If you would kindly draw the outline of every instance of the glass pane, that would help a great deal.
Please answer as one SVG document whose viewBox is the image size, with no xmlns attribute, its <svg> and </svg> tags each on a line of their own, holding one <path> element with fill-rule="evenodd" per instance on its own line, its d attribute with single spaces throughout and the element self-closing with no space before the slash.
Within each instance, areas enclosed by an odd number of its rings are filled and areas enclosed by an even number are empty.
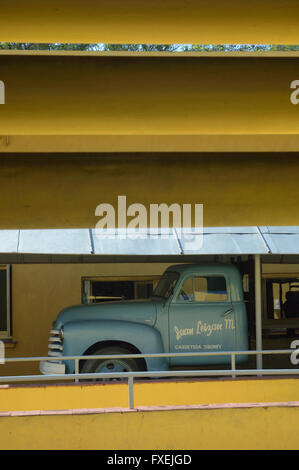
<svg viewBox="0 0 299 470">
<path fill-rule="evenodd" d="M 266 282 L 266 292 L 267 314 L 267 318 L 277 320 L 288 318 L 294 318 L 299 317 L 299 280 L 296 278 L 282 279 L 268 279 Z"/>
<path fill-rule="evenodd" d="M 122 300 L 134 299 L 134 281 L 98 281 L 92 281 L 92 290 L 93 302 L 99 303 L 102 302 Z"/>
<path fill-rule="evenodd" d="M 143 299 L 151 297 L 151 296 L 153 292 L 153 284 L 152 282 L 146 283 L 137 282 L 136 285 L 136 298 L 139 299 Z"/>
<path fill-rule="evenodd" d="M 6 270 L 0 270 L 0 331 L 7 331 L 7 295 Z"/>
<path fill-rule="evenodd" d="M 292 282 L 288 284 L 283 286 L 282 293 L 283 310 L 286 318 L 290 318 L 299 317 L 299 286 L 298 282 Z"/>
<path fill-rule="evenodd" d="M 194 300 L 193 286 L 193 282 L 194 278 L 190 277 L 192 278 L 188 278 L 184 283 L 183 288 L 182 288 L 179 296 L 179 300 L 183 300 L 190 301 Z"/>
<path fill-rule="evenodd" d="M 188 278 L 185 282 L 179 296 L 179 299 L 182 300 L 200 302 L 208 302 L 227 301 L 227 295 L 226 282 L 224 277 L 210 276 L 197 276 L 192 278 Z"/>
<path fill-rule="evenodd" d="M 172 293 L 174 287 L 179 277 L 179 273 L 175 272 L 171 272 L 169 271 L 165 273 L 164 274 L 159 281 L 153 293 L 153 296 L 163 297 L 163 298 L 167 299 Z"/>
</svg>

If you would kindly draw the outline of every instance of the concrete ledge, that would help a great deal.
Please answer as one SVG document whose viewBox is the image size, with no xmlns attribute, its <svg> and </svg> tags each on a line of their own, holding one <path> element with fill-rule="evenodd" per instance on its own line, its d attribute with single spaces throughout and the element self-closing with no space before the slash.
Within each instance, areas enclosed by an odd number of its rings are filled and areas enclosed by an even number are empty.
<svg viewBox="0 0 299 470">
<path fill-rule="evenodd" d="M 298 449 L 299 415 L 299 402 L 286 402 L 268 403 L 257 403 L 227 404 L 201 406 L 155 407 L 138 407 L 135 411 L 124 408 L 114 409 L 93 409 L 21 412 L 3 414 L 0 418 L 0 449 L 31 449 L 38 450 L 47 449 L 60 450 L 67 449 L 80 450 L 87 449 L 110 450 L 159 450 L 192 450 L 229 450 Z"/>
<path fill-rule="evenodd" d="M 21 411 L 14 411 L 0 412 L 0 417 L 40 416 L 50 416 L 73 415 L 87 415 L 94 414 L 117 413 L 149 412 L 162 411 L 194 410 L 214 410 L 221 409 L 258 408 L 281 407 L 299 407 L 299 401 L 294 402 L 280 402 L 258 403 L 230 403 L 222 404 L 200 405 L 178 406 L 162 406 L 144 407 L 140 406 L 133 409 L 116 407 L 112 408 L 86 408 L 76 409 L 54 410 L 43 410 Z"/>
<path fill-rule="evenodd" d="M 161 135 L 155 134 L 141 135 L 132 131 L 131 135 L 116 134 L 110 135 L 66 135 L 59 135 L 55 134 L 49 135 L 23 135 L 11 134 L 0 137 L 0 153 L 35 153 L 40 157 L 40 153 L 57 153 L 61 152 L 70 153 L 92 153 L 97 152 L 104 153 L 127 152 L 176 152 L 226 152 L 230 153 L 249 152 L 271 152 L 276 154 L 281 159 L 279 152 L 299 152 L 299 134 L 283 132 L 274 134 L 265 134 L 261 133 L 251 134 L 219 134 L 215 133 L 207 134 L 177 134 Z"/>
<path fill-rule="evenodd" d="M 137 381 L 134 385 L 134 404 L 137 409 L 144 409 L 156 407 L 163 407 L 218 406 L 227 406 L 258 403 L 297 403 L 299 387 L 299 381 L 297 377 L 284 377 L 280 378 L 274 377 L 244 377 L 234 379 L 228 378 L 185 380 Z M 75 383 L 11 385 L 0 385 L 0 413 L 23 412 L 38 410 L 38 412 L 53 410 L 59 411 L 68 410 L 99 410 L 108 409 L 123 410 L 128 408 L 128 386 L 126 382 L 119 383 L 115 382 L 110 384 L 90 383 Z"/>
</svg>

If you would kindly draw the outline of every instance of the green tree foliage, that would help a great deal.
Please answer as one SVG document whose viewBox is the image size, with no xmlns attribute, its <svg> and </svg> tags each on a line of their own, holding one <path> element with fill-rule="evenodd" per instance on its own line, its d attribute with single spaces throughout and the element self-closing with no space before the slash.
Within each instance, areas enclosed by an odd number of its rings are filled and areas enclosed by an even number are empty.
<svg viewBox="0 0 299 470">
<path fill-rule="evenodd" d="M 57 43 L 53 44 L 39 43 L 20 43 L 2 42 L 0 45 L 0 49 L 5 50 L 80 50 L 89 50 L 90 45 L 86 44 L 67 44 Z"/>
<path fill-rule="evenodd" d="M 5 50 L 48 50 L 91 51 L 121 51 L 144 52 L 224 52 L 243 51 L 247 52 L 264 51 L 299 51 L 299 45 L 259 45 L 241 44 L 233 45 L 221 44 L 217 45 L 209 44 L 198 45 L 186 44 L 171 44 L 167 45 L 145 44 L 78 44 L 53 43 L 49 44 L 43 43 L 22 43 L 0 42 L 0 49 Z"/>
<path fill-rule="evenodd" d="M 269 49 L 272 51 L 299 51 L 299 45 L 274 45 Z"/>
</svg>

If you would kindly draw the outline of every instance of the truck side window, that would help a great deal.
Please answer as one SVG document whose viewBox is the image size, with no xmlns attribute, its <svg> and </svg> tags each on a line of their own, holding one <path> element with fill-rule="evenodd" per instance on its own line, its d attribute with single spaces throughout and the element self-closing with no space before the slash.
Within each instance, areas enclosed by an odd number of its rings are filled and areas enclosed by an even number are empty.
<svg viewBox="0 0 299 470">
<path fill-rule="evenodd" d="M 228 299 L 226 284 L 226 279 L 222 276 L 195 276 L 187 279 L 184 283 L 179 295 L 178 300 L 184 301 L 201 302 L 220 302 L 227 301 Z"/>
</svg>

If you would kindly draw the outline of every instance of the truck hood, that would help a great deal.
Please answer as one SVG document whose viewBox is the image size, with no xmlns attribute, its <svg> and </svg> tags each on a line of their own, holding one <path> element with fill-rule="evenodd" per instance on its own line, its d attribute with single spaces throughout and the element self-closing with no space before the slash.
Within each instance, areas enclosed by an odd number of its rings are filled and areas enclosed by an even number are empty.
<svg viewBox="0 0 299 470">
<path fill-rule="evenodd" d="M 162 299 L 156 299 L 116 301 L 93 304 L 78 305 L 65 308 L 61 311 L 56 319 L 54 327 L 59 328 L 63 325 L 73 321 L 104 320 L 118 320 L 122 321 L 146 324 L 153 327 L 156 321 L 157 309 L 157 304 L 162 302 Z"/>
</svg>

